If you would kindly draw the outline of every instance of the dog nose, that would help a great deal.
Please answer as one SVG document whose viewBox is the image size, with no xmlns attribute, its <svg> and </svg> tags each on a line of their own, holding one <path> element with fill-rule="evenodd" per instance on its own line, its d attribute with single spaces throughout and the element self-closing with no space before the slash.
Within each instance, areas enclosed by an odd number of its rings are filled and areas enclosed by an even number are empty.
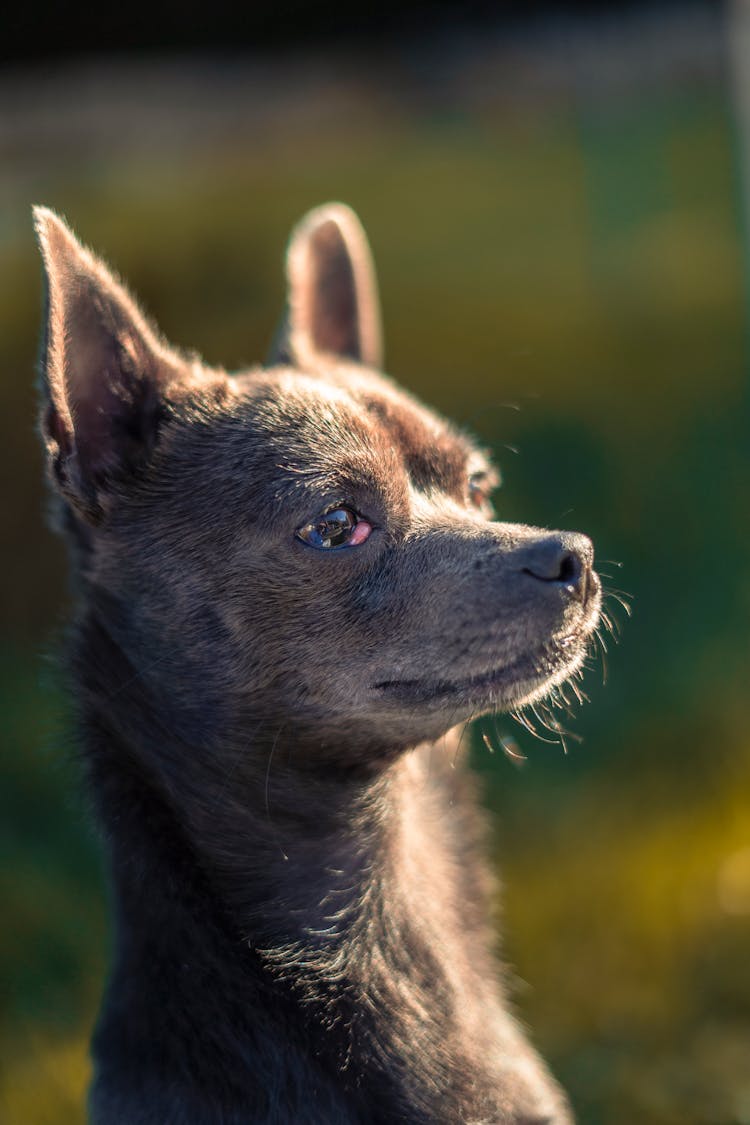
<svg viewBox="0 0 750 1125">
<path fill-rule="evenodd" d="M 573 598 L 583 603 L 586 599 L 591 579 L 594 552 L 592 542 L 587 536 L 577 533 L 561 533 L 542 537 L 527 550 L 522 571 L 535 579 L 564 589 Z"/>
</svg>

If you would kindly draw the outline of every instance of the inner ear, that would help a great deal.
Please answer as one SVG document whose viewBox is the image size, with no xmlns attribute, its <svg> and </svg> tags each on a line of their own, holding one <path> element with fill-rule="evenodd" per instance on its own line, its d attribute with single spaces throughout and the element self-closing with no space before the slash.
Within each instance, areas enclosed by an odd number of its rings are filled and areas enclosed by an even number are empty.
<svg viewBox="0 0 750 1125">
<path fill-rule="evenodd" d="M 42 360 L 44 402 L 42 426 L 54 480 L 69 500 L 85 511 L 96 508 L 96 495 L 113 479 L 132 471 L 149 456 L 155 442 L 166 388 L 180 377 L 182 362 L 161 340 L 126 290 L 101 261 L 81 245 L 61 219 L 46 209 L 36 208 L 35 218 L 47 283 L 47 319 Z"/>
<path fill-rule="evenodd" d="M 341 204 L 329 204 L 309 212 L 292 232 L 287 255 L 287 314 L 272 355 L 274 362 L 290 361 L 301 366 L 315 365 L 321 357 L 330 356 L 348 359 L 376 368 L 382 367 L 382 349 L 379 306 L 375 273 L 368 241 L 361 225 L 353 211 Z"/>
<path fill-rule="evenodd" d="M 309 264 L 301 283 L 307 290 L 301 294 L 303 304 L 309 312 L 309 329 L 314 345 L 318 351 L 349 357 L 356 360 L 361 359 L 360 329 L 354 268 L 339 226 L 331 219 L 319 225 L 311 234 L 308 248 Z"/>
</svg>

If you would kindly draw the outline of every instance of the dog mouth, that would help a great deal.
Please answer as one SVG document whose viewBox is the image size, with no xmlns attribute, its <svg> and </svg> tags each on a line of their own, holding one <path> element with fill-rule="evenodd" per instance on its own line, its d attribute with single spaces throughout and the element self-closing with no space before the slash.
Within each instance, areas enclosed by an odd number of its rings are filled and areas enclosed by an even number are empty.
<svg viewBox="0 0 750 1125">
<path fill-rule="evenodd" d="M 563 636 L 551 639 L 532 652 L 493 669 L 455 680 L 441 679 L 397 679 L 380 681 L 373 685 L 374 690 L 394 703 L 416 704 L 437 706 L 448 705 L 498 710 L 517 706 L 537 698 L 554 685 L 568 679 L 580 666 L 586 654 L 587 643 L 594 631 L 594 621 L 581 624 Z"/>
</svg>

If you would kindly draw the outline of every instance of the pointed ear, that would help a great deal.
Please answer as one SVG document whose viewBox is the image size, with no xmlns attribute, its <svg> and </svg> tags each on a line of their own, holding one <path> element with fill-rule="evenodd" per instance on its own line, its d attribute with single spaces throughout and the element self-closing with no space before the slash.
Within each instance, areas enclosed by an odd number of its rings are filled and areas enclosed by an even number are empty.
<svg viewBox="0 0 750 1125">
<path fill-rule="evenodd" d="M 365 233 L 355 213 L 343 204 L 331 203 L 309 212 L 293 230 L 287 253 L 287 311 L 270 356 L 271 363 L 291 362 L 302 367 L 313 365 L 323 356 L 347 358 L 375 368 L 383 365 L 379 306 L 375 273 L 369 246 Z"/>
<path fill-rule="evenodd" d="M 34 220 L 45 269 L 47 296 L 47 315 L 42 358 L 44 403 L 41 423 L 53 476 L 60 490 L 84 515 L 93 516 L 100 509 L 100 494 L 108 482 L 137 467 L 147 457 L 155 443 L 162 406 L 161 391 L 179 376 L 180 360 L 156 335 L 131 297 L 100 260 L 80 245 L 64 222 L 47 208 L 35 207 Z"/>
</svg>

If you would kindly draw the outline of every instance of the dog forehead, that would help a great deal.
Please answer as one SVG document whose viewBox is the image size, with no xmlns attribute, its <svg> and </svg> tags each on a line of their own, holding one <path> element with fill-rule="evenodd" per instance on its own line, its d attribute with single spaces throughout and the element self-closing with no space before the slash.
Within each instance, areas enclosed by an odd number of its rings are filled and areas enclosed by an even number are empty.
<svg viewBox="0 0 750 1125">
<path fill-rule="evenodd" d="M 397 455 L 417 484 L 441 484 L 449 488 L 464 480 L 467 462 L 475 453 L 472 443 L 439 416 L 385 378 L 375 373 L 334 369 L 327 378 L 283 369 L 265 373 L 251 388 L 248 409 L 253 431 L 278 454 L 323 461 L 358 460 L 364 455 L 379 457 Z"/>
<path fill-rule="evenodd" d="M 382 440 L 381 428 L 374 424 L 367 410 L 347 393 L 346 389 L 293 372 L 273 372 L 264 375 L 246 384 L 247 397 L 243 396 L 241 417 L 253 442 L 281 461 L 299 464 L 357 459 L 369 451 L 376 452 Z"/>
</svg>

